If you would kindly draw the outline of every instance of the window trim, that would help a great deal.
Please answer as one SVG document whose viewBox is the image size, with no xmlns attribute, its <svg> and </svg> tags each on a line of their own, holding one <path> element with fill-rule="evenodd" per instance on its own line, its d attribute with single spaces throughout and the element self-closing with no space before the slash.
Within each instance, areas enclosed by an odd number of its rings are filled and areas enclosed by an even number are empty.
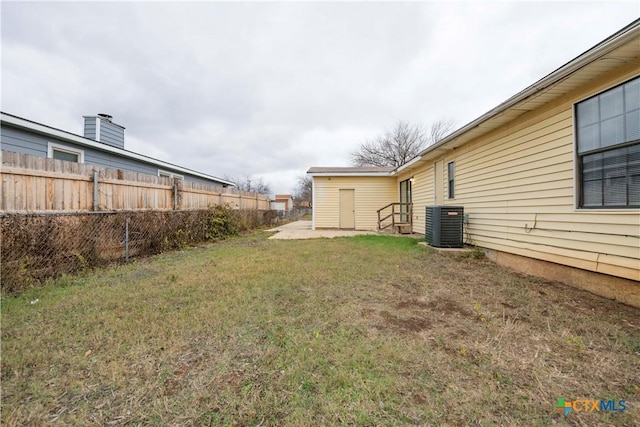
<svg viewBox="0 0 640 427">
<path fill-rule="evenodd" d="M 53 159 L 53 152 L 56 151 L 63 152 L 71 154 L 74 154 L 78 156 L 78 163 L 84 163 L 84 150 L 73 147 L 66 145 L 52 142 L 48 142 L 47 153 L 47 158 Z"/>
<path fill-rule="evenodd" d="M 602 153 L 638 144 L 638 140 L 626 141 L 607 148 L 592 150 L 586 153 L 579 154 L 578 139 L 578 104 L 601 95 L 624 85 L 636 79 L 640 79 L 640 75 L 634 75 L 609 85 L 573 102 L 572 107 L 572 123 L 573 127 L 572 131 L 574 156 L 573 157 L 574 185 L 573 200 L 574 198 L 573 212 L 592 213 L 602 212 L 613 213 L 626 213 L 636 211 L 640 211 L 640 207 L 632 206 L 627 207 L 615 206 L 609 207 L 605 206 L 589 207 L 581 206 L 583 197 L 582 166 L 583 162 L 582 158 L 588 154 Z"/>
<path fill-rule="evenodd" d="M 172 179 L 176 178 L 184 180 L 184 176 L 176 173 L 172 172 L 166 170 L 158 169 L 158 177 L 167 177 Z"/>
<path fill-rule="evenodd" d="M 451 161 L 447 163 L 447 198 L 451 200 L 455 199 L 455 161 Z"/>
</svg>

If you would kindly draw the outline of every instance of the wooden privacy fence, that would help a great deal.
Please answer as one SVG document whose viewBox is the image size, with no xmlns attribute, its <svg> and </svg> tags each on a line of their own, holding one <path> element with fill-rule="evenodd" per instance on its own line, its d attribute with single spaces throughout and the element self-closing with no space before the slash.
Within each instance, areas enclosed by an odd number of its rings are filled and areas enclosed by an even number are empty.
<svg viewBox="0 0 640 427">
<path fill-rule="evenodd" d="M 164 177 L 45 158 L 12 152 L 2 151 L 2 168 L 0 172 L 0 212 L 78 211 L 159 210 L 182 210 L 205 209 L 210 205 L 227 204 L 235 209 L 270 210 L 270 201 L 268 196 L 205 184 L 186 181 L 181 179 Z"/>
</svg>

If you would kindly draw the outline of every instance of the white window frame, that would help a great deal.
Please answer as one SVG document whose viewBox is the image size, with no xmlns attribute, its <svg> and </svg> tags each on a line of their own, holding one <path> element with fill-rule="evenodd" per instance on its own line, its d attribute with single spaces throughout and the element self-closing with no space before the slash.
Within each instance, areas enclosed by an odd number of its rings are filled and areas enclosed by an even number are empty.
<svg viewBox="0 0 640 427">
<path fill-rule="evenodd" d="M 158 176 L 161 177 L 168 177 L 172 179 L 174 178 L 183 179 L 184 181 L 184 176 L 179 174 L 178 174 L 168 171 L 160 169 L 158 169 Z"/>
<path fill-rule="evenodd" d="M 637 75 L 609 85 L 604 88 L 597 91 L 574 102 L 572 106 L 573 147 L 574 153 L 573 163 L 574 181 L 574 190 L 573 194 L 574 204 L 573 211 L 586 213 L 603 212 L 611 213 L 618 212 L 622 213 L 632 211 L 640 211 L 638 207 L 608 207 L 604 206 L 596 207 L 585 207 L 581 205 L 581 196 L 583 181 L 583 172 L 580 166 L 580 157 L 585 155 L 579 154 L 578 141 L 578 114 L 577 110 L 578 104 L 587 100 L 603 94 L 618 87 L 622 86 L 640 77 Z M 623 146 L 625 143 L 621 143 Z"/>
<path fill-rule="evenodd" d="M 455 199 L 455 159 L 447 163 L 447 199 L 451 200 Z"/>
<path fill-rule="evenodd" d="M 56 151 L 65 152 L 70 154 L 74 154 L 78 156 L 78 163 L 84 163 L 84 150 L 58 143 L 48 142 L 48 148 L 47 157 L 53 160 L 53 152 Z"/>
</svg>

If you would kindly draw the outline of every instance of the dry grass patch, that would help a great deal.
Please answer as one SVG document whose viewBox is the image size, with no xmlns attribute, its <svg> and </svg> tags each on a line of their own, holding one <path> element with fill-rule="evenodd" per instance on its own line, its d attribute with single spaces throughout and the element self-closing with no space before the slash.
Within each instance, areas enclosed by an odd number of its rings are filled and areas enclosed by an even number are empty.
<svg viewBox="0 0 640 427">
<path fill-rule="evenodd" d="M 147 259 L 84 276 L 67 276 L 43 288 L 2 300 L 2 423 L 8 425 L 89 424 L 178 425 L 637 425 L 640 421 L 640 311 L 568 287 L 512 273 L 488 261 L 440 255 L 417 245 L 414 239 L 382 236 L 296 241 L 267 240 L 260 234 Z M 573 414 L 566 418 L 552 408 L 558 399 L 627 399 L 628 410 L 623 413 Z"/>
</svg>

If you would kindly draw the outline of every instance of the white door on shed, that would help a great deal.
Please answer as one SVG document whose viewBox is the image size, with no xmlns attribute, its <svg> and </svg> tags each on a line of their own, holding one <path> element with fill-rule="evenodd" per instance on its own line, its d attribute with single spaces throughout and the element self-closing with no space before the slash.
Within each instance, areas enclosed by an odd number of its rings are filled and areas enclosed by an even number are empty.
<svg viewBox="0 0 640 427">
<path fill-rule="evenodd" d="M 354 195 L 355 191 L 352 189 L 340 189 L 339 192 L 339 229 L 355 229 L 355 199 Z"/>
</svg>

